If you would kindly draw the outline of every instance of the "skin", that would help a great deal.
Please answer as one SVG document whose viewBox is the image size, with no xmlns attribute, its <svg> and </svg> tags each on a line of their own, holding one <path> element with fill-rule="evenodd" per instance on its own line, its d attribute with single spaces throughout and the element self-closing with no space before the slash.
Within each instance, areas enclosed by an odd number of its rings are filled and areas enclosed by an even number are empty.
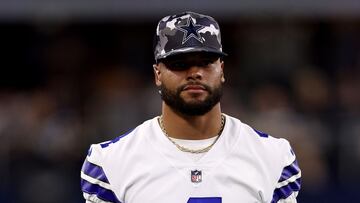
<svg viewBox="0 0 360 203">
<path fill-rule="evenodd" d="M 191 65 L 178 69 L 171 68 L 171 63 L 161 62 L 153 65 L 155 79 L 155 83 L 157 86 L 164 85 L 169 89 L 174 90 L 183 84 L 187 84 L 190 82 L 199 82 L 213 88 L 215 86 L 225 82 L 223 70 L 224 70 L 224 62 L 217 57 L 213 62 L 208 63 L 209 59 L 204 54 L 193 53 L 189 54 L 183 54 L 172 59 L 170 61 L 184 62 Z M 217 135 L 221 126 L 221 112 L 220 101 L 208 112 L 203 115 L 195 116 L 184 115 L 175 111 L 163 101 L 162 106 L 163 124 L 170 137 L 181 139 L 195 140 L 211 138 Z M 194 86 L 189 85 L 187 89 L 181 92 L 181 97 L 187 102 L 199 102 L 204 101 L 209 92 L 201 89 L 201 86 L 194 85 Z"/>
</svg>

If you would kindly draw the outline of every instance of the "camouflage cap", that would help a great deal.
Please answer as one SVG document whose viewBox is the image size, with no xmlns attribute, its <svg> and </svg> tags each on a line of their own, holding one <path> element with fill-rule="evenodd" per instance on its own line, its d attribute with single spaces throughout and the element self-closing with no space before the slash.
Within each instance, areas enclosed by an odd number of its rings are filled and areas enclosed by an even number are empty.
<svg viewBox="0 0 360 203">
<path fill-rule="evenodd" d="M 175 15 L 167 16 L 160 20 L 157 27 L 154 45 L 154 50 L 155 60 L 163 59 L 171 55 L 193 52 L 205 52 L 214 53 L 223 56 L 227 56 L 222 50 L 221 37 L 219 25 L 213 17 L 192 12 L 185 12 Z"/>
</svg>

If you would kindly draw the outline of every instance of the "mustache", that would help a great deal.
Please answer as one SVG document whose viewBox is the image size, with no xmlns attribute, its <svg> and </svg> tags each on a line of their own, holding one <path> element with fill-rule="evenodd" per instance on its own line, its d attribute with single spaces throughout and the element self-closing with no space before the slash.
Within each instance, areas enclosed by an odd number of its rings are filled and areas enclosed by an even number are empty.
<svg viewBox="0 0 360 203">
<path fill-rule="evenodd" d="M 211 90 L 210 86 L 207 85 L 203 83 L 199 82 L 189 82 L 187 83 L 182 85 L 178 87 L 178 91 L 184 91 L 186 87 L 187 88 L 189 86 L 200 86 L 205 90 L 209 92 L 211 92 Z"/>
</svg>

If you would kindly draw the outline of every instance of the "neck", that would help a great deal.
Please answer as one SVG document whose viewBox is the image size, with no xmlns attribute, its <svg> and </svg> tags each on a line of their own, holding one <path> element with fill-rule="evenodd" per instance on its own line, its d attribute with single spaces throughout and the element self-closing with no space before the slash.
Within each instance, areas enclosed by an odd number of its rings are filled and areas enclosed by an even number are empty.
<svg viewBox="0 0 360 203">
<path fill-rule="evenodd" d="M 203 115 L 197 116 L 193 116 L 183 115 L 177 112 L 173 111 L 170 107 L 163 103 L 162 113 L 163 118 L 163 126 L 170 137 L 180 139 L 185 139 L 194 140 L 205 139 L 217 136 L 221 128 L 221 112 L 220 103 L 216 104 L 211 111 Z"/>
</svg>

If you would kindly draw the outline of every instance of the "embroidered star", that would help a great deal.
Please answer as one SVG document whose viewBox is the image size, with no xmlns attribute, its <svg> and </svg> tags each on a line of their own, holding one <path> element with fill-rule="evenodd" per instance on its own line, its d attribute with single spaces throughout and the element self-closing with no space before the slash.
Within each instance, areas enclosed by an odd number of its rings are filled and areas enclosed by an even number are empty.
<svg viewBox="0 0 360 203">
<path fill-rule="evenodd" d="M 177 26 L 177 29 L 185 34 L 183 36 L 182 44 L 186 43 L 190 38 L 193 38 L 197 40 L 202 43 L 203 43 L 203 41 L 199 33 L 197 32 L 200 30 L 203 28 L 204 28 L 204 26 L 195 24 L 194 23 L 192 19 L 193 18 L 188 18 L 188 19 L 186 24 L 181 26 Z"/>
</svg>

